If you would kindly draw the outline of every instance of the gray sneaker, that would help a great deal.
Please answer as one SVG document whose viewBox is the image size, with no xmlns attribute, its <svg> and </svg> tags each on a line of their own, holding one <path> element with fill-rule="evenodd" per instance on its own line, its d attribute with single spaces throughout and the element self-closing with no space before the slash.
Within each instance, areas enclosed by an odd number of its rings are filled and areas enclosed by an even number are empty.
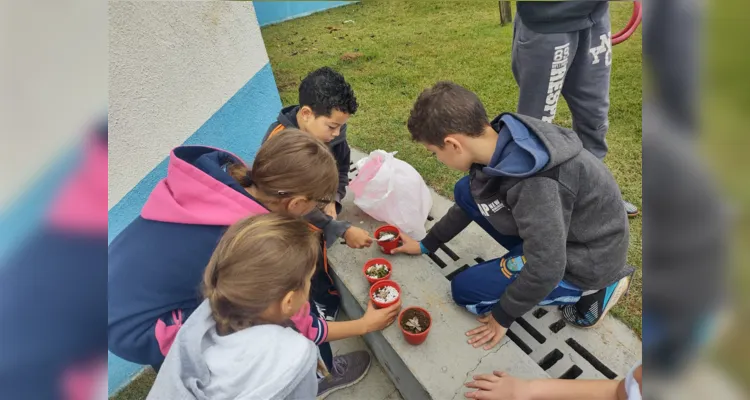
<svg viewBox="0 0 750 400">
<path fill-rule="evenodd" d="M 637 217 L 635 216 L 639 215 L 639 211 L 637 207 L 633 204 L 627 201 L 623 200 L 627 216 L 630 218 Z"/>
<path fill-rule="evenodd" d="M 317 400 L 323 399 L 333 392 L 354 385 L 364 378 L 369 370 L 371 363 L 371 355 L 366 351 L 355 351 L 342 356 L 337 356 L 333 358 L 333 367 L 328 378 L 321 379 L 318 384 L 318 389 Z"/>
</svg>

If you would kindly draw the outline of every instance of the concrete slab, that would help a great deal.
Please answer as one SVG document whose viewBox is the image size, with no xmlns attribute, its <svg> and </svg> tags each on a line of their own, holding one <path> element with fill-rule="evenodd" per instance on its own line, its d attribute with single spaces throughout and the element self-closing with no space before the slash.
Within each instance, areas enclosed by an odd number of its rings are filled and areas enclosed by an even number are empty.
<svg viewBox="0 0 750 400">
<path fill-rule="evenodd" d="M 462 385 L 475 372 L 503 370 L 521 377 L 610 378 L 621 377 L 642 357 L 640 341 L 624 324 L 608 316 L 596 329 L 584 330 L 564 325 L 556 308 L 537 308 L 515 323 L 499 347 L 489 352 L 469 346 L 464 333 L 478 324 L 473 317 L 453 303 L 450 297 L 450 279 L 460 268 L 467 268 L 480 260 L 488 260 L 502 256 L 506 251 L 476 224 L 472 225 L 445 246 L 433 257 L 386 256 L 394 264 L 393 277 L 402 287 L 404 306 L 419 305 L 431 312 L 434 322 L 428 340 L 418 347 L 406 344 L 397 326 L 392 326 L 382 332 L 366 335 L 365 340 L 405 399 L 446 398 L 460 398 L 464 391 Z M 367 259 L 384 256 L 377 248 L 354 250 L 338 245 L 328 251 L 335 278 L 342 294 L 342 307 L 352 317 L 362 316 L 367 299 L 369 286 L 361 274 L 361 267 Z M 374 220 L 357 208 L 350 194 L 344 201 L 344 210 L 340 217 L 372 232 L 382 223 Z M 427 227 L 439 220 L 452 205 L 451 201 L 433 192 L 434 204 Z M 352 159 L 357 160 L 366 155 L 353 149 Z"/>
</svg>

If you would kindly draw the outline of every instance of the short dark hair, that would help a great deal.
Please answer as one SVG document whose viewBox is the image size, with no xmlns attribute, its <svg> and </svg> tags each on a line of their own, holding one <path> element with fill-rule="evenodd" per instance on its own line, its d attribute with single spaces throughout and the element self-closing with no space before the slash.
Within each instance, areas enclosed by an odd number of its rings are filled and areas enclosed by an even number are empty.
<svg viewBox="0 0 750 400">
<path fill-rule="evenodd" d="M 413 140 L 422 143 L 443 147 L 445 137 L 450 134 L 459 133 L 474 137 L 480 136 L 488 124 L 488 120 L 485 108 L 476 94 L 465 88 L 455 83 L 447 81 L 441 81 L 421 93 L 411 111 L 407 126 Z"/>
<path fill-rule="evenodd" d="M 354 115 L 358 107 L 357 101 L 351 86 L 347 83 L 342 75 L 329 67 L 323 67 L 309 73 L 302 81 L 299 88 L 299 98 L 300 106 L 306 106 L 310 107 L 316 116 L 325 116 L 329 117 L 334 109 L 347 114 Z"/>
</svg>

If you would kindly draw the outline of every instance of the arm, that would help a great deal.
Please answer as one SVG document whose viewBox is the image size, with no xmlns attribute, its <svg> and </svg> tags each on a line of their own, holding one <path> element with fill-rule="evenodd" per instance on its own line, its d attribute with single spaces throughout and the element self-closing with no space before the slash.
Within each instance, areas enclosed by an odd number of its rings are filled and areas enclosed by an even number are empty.
<svg viewBox="0 0 750 400">
<path fill-rule="evenodd" d="M 375 309 L 370 300 L 366 311 L 362 318 L 350 321 L 343 321 L 329 322 L 327 340 L 328 342 L 356 336 L 361 336 L 371 332 L 382 330 L 391 324 L 397 316 L 401 307 L 401 301 L 387 308 L 381 309 Z"/>
<path fill-rule="evenodd" d="M 523 240 L 523 248 L 526 261 L 516 280 L 509 285 L 498 303 L 492 310 L 492 316 L 501 326 L 508 328 L 514 320 L 530 310 L 550 293 L 563 278 L 567 261 L 566 246 L 570 219 L 571 207 L 564 205 L 573 202 L 573 196 L 568 190 L 552 179 L 542 177 L 526 179 L 509 190 L 507 200 L 517 224 L 519 235 Z"/>
<path fill-rule="evenodd" d="M 466 387 L 473 388 L 478 390 L 465 393 L 466 398 L 485 400 L 627 400 L 620 391 L 621 382 L 610 380 L 574 380 L 552 379 L 526 380 L 515 378 L 504 372 L 496 371 L 492 374 L 475 376 L 474 381 L 467 383 Z"/>
<path fill-rule="evenodd" d="M 332 245 L 338 237 L 344 237 L 345 232 L 351 227 L 351 223 L 344 221 L 339 221 L 334 219 L 318 208 L 315 208 L 309 213 L 305 215 L 305 219 L 312 224 L 323 231 L 324 237 L 327 244 Z"/>
<path fill-rule="evenodd" d="M 455 203 L 448 211 L 430 230 L 425 238 L 421 242 L 425 249 L 431 252 L 436 251 L 440 245 L 451 240 L 468 226 L 472 221 L 470 217 Z"/>
<path fill-rule="evenodd" d="M 341 205 L 341 202 L 345 196 L 347 187 L 349 183 L 349 174 L 351 158 L 351 151 L 347 141 L 345 140 L 336 146 L 333 152 L 336 160 L 339 174 L 339 183 L 335 200 L 337 204 Z M 346 131 L 346 124 L 342 129 L 342 135 L 345 135 Z"/>
</svg>

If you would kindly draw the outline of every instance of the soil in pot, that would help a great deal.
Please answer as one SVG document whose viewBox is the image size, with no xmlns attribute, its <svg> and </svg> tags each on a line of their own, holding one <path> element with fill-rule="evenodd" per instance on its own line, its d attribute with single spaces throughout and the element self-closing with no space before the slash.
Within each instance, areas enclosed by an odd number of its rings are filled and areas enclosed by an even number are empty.
<svg viewBox="0 0 750 400">
<path fill-rule="evenodd" d="M 430 318 L 425 315 L 422 311 L 415 309 L 410 309 L 405 311 L 403 316 L 400 322 L 402 328 L 406 331 L 410 333 L 417 334 L 421 333 L 428 329 L 430 325 Z"/>
</svg>

